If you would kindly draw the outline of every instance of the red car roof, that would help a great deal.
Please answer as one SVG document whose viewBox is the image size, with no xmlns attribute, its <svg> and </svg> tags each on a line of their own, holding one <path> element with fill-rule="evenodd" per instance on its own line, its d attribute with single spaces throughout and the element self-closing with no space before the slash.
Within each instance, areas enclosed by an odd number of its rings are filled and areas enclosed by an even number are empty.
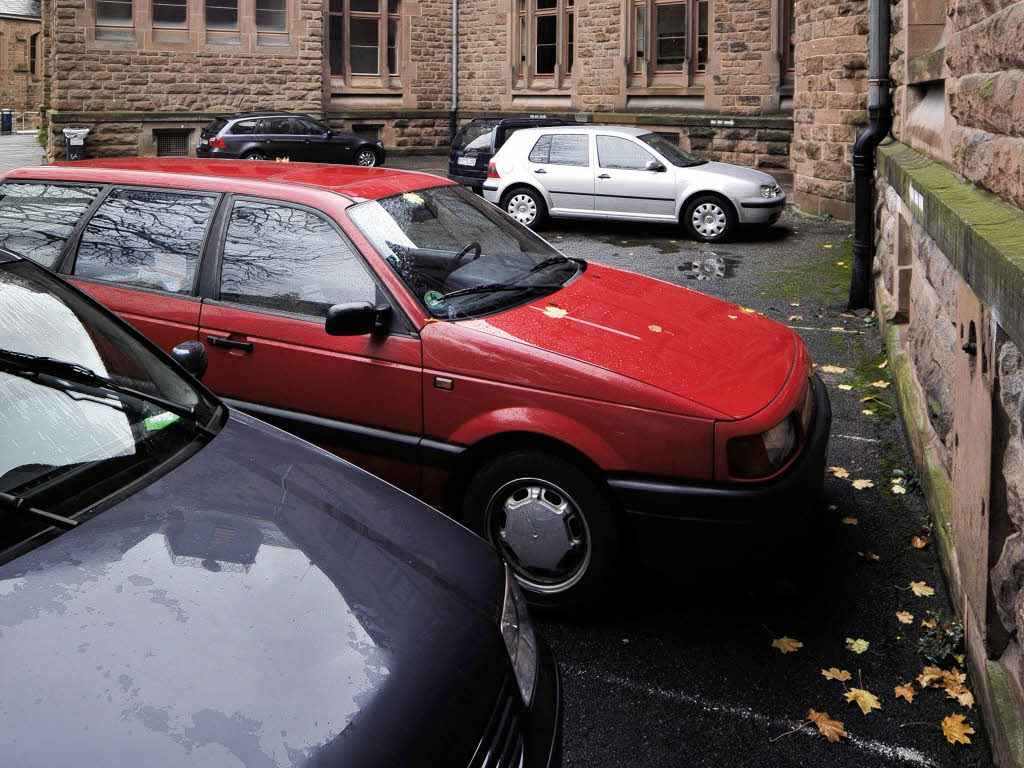
<svg viewBox="0 0 1024 768">
<path fill-rule="evenodd" d="M 166 174 L 185 177 L 217 178 L 299 185 L 330 190 L 355 200 L 376 199 L 400 193 L 453 182 L 430 174 L 386 168 L 367 168 L 356 166 L 307 163 L 284 163 L 231 160 L 171 158 L 111 158 L 68 162 L 18 169 L 7 174 L 6 178 L 40 178 L 87 182 L 108 181 L 114 183 L 146 183 L 147 177 L 157 173 L 166 184 Z M 115 178 L 97 171 L 116 171 Z M 178 182 L 187 187 L 187 178 Z"/>
</svg>

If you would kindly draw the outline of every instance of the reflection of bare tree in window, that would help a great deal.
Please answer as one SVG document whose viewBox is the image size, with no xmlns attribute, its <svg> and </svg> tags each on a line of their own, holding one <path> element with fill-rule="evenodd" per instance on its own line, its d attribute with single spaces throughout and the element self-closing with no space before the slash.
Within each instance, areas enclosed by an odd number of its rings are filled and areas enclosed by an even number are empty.
<svg viewBox="0 0 1024 768">
<path fill-rule="evenodd" d="M 97 187 L 73 187 L 34 183 L 0 183 L 0 246 L 49 267 L 53 266 L 67 238 L 80 217 L 98 193 Z"/>
<path fill-rule="evenodd" d="M 350 301 L 375 301 L 375 285 L 360 260 L 331 225 L 320 216 L 300 208 L 244 201 L 240 201 L 233 208 L 224 247 L 221 282 L 221 299 L 297 313 L 323 316 L 330 305 Z"/>
<path fill-rule="evenodd" d="M 175 292 L 187 293 L 191 291 L 196 265 L 216 200 L 214 195 L 191 195 L 139 190 L 115 190 L 101 205 L 83 232 L 74 269 L 75 275 L 114 280 L 119 282 Z"/>
</svg>

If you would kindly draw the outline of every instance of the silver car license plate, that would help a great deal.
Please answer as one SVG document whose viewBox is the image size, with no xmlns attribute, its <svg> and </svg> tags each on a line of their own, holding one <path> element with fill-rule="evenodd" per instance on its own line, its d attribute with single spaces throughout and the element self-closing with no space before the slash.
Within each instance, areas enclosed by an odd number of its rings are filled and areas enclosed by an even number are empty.
<svg viewBox="0 0 1024 768">
<path fill-rule="evenodd" d="M 458 157 L 457 160 L 458 165 L 467 166 L 476 166 L 476 158 L 472 157 L 464 157 Z"/>
</svg>

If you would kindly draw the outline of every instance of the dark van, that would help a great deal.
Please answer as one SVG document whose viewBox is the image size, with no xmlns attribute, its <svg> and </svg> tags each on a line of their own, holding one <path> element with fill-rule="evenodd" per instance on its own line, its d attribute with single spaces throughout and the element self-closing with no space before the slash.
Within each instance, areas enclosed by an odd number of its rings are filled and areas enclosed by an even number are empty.
<svg viewBox="0 0 1024 768">
<path fill-rule="evenodd" d="M 450 150 L 448 176 L 452 180 L 470 187 L 478 194 L 482 193 L 482 186 L 486 178 L 488 165 L 492 157 L 511 135 L 516 131 L 524 128 L 543 127 L 569 124 L 562 119 L 524 116 L 508 118 L 475 118 L 463 127 L 452 142 Z"/>
</svg>

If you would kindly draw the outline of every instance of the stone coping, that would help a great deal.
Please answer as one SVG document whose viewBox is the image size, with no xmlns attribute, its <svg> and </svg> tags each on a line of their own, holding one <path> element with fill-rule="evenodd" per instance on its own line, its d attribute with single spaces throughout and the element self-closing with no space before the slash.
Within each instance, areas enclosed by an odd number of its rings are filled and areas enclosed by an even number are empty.
<svg viewBox="0 0 1024 768">
<path fill-rule="evenodd" d="M 890 183 L 952 264 L 1017 345 L 1024 348 L 1024 211 L 962 178 L 940 163 L 898 141 L 889 140 L 878 147 L 878 172 Z"/>
</svg>

